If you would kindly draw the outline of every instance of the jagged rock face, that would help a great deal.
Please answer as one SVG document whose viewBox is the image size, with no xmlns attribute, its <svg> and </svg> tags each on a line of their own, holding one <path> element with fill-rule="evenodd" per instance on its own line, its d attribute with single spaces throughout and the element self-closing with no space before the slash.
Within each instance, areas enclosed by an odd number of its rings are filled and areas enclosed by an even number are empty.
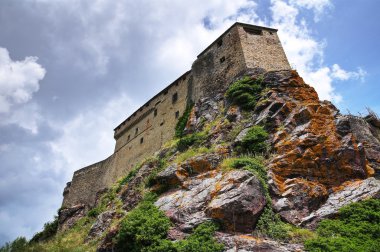
<svg viewBox="0 0 380 252">
<path fill-rule="evenodd" d="M 97 217 L 97 218 L 96 222 L 93 224 L 90 230 L 86 239 L 86 241 L 88 241 L 94 238 L 99 237 L 103 234 L 103 233 L 110 225 L 113 219 L 113 218 L 116 214 L 116 212 L 114 211 L 107 211 L 102 213 Z"/>
<path fill-rule="evenodd" d="M 81 218 L 85 216 L 86 210 L 86 206 L 82 204 L 78 205 L 77 205 L 70 208 L 65 208 L 60 210 L 58 214 L 58 216 L 59 230 L 62 231 L 66 230 L 74 226 L 75 223 Z"/>
<path fill-rule="evenodd" d="M 380 198 L 380 181 L 374 178 L 367 178 L 369 179 L 359 181 L 349 182 L 343 185 L 335 192 L 329 195 L 328 199 L 320 208 L 313 212 L 308 216 L 302 219 L 302 225 L 314 228 L 316 225 L 316 223 L 322 219 L 334 217 L 338 212 L 340 208 L 354 202 L 357 202 L 365 199 L 374 198 Z"/>
<path fill-rule="evenodd" d="M 266 203 L 264 192 L 258 179 L 250 172 L 242 170 L 235 170 L 224 173 L 217 169 L 221 158 L 214 154 L 210 155 L 202 155 L 188 160 L 182 164 L 175 166 L 170 166 L 165 170 L 159 174 L 159 180 L 165 183 L 174 183 L 181 188 L 172 190 L 161 196 L 155 204 L 166 213 L 181 231 L 187 232 L 191 231 L 194 227 L 208 219 L 220 220 L 225 230 L 243 232 L 251 232 L 258 218 Z"/>
<path fill-rule="evenodd" d="M 320 102 L 314 89 L 304 83 L 303 79 L 295 72 L 284 72 L 268 73 L 265 77 L 265 82 L 269 83 L 270 92 L 260 101 L 261 105 L 256 108 L 256 123 L 265 122 L 273 133 L 273 147 L 276 155 L 272 160 L 270 166 L 273 178 L 280 193 L 285 192 L 289 186 L 284 181 L 297 177 L 320 183 L 327 188 L 338 186 L 346 181 L 354 179 L 365 179 L 372 172 L 366 161 L 365 152 L 352 133 L 343 135 L 337 130 L 336 118 L 338 111 L 330 102 Z"/>
</svg>

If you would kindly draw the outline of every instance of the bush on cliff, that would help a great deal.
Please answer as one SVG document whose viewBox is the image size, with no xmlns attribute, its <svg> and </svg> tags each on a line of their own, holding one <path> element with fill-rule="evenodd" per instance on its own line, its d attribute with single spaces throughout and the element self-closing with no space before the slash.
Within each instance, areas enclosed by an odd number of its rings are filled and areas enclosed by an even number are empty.
<svg viewBox="0 0 380 252">
<path fill-rule="evenodd" d="M 226 93 L 226 97 L 231 103 L 240 106 L 244 110 L 253 110 L 257 102 L 260 97 L 260 94 L 264 87 L 262 78 L 253 79 L 247 76 L 230 85 Z"/>
<path fill-rule="evenodd" d="M 262 126 L 254 126 L 250 128 L 249 129 L 247 133 L 239 143 L 238 143 L 236 148 L 238 152 L 257 154 L 261 154 L 267 152 L 268 150 L 268 145 L 265 140 L 267 140 L 269 135 Z"/>
<path fill-rule="evenodd" d="M 178 151 L 182 152 L 186 150 L 191 146 L 196 145 L 200 145 L 203 141 L 205 138 L 205 133 L 204 135 L 201 131 L 200 133 L 195 133 L 188 135 L 185 136 L 179 139 L 179 140 L 177 143 L 177 147 Z"/>
<path fill-rule="evenodd" d="M 30 241 L 31 243 L 45 241 L 51 238 L 57 233 L 58 227 L 58 216 L 54 216 L 54 220 L 50 222 L 45 223 L 44 225 L 44 229 L 40 232 L 36 233 L 31 239 Z"/>
<path fill-rule="evenodd" d="M 128 214 L 122 221 L 120 230 L 117 239 L 117 251 L 128 251 L 132 252 L 149 251 L 155 251 L 154 247 L 169 246 L 166 242 L 161 241 L 166 238 L 167 233 L 171 224 L 169 220 L 162 211 L 160 211 L 153 203 L 155 198 L 149 195 L 134 209 L 128 213 Z"/>
<path fill-rule="evenodd" d="M 220 252 L 224 250 L 224 246 L 216 241 L 213 236 L 215 232 L 218 228 L 214 223 L 210 222 L 205 222 L 197 227 L 191 235 L 186 239 L 180 241 L 176 243 L 176 247 L 178 252 L 216 252 L 220 251 Z"/>
<path fill-rule="evenodd" d="M 340 209 L 339 212 L 338 218 L 333 220 L 324 220 L 318 225 L 317 232 L 318 236 L 317 238 L 306 241 L 305 248 L 309 251 L 317 252 L 322 251 L 339 251 L 346 252 L 350 251 L 365 252 L 372 252 L 379 251 L 380 245 L 380 199 L 371 199 L 362 202 L 354 203 Z"/>
</svg>

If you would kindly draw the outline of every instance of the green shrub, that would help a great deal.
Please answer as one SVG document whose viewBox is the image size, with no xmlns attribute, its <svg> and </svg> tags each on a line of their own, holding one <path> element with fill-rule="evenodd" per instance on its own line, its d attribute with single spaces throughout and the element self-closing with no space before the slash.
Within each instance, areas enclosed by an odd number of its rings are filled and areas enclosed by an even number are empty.
<svg viewBox="0 0 380 252">
<path fill-rule="evenodd" d="M 10 243 L 6 243 L 5 245 L 0 248 L 0 252 L 23 252 L 28 251 L 28 243 L 25 237 L 19 237 L 14 240 L 14 241 Z"/>
<path fill-rule="evenodd" d="M 99 214 L 103 212 L 103 210 L 100 206 L 98 207 L 92 208 L 87 214 L 88 217 L 96 218 Z"/>
<path fill-rule="evenodd" d="M 309 251 L 362 251 L 364 252 L 379 251 L 380 245 L 380 199 L 371 199 L 365 201 L 351 204 L 340 209 L 339 212 L 338 218 L 333 220 L 324 220 L 319 223 L 317 230 L 318 237 L 305 241 L 305 248 Z"/>
<path fill-rule="evenodd" d="M 51 238 L 57 233 L 58 227 L 58 217 L 56 216 L 54 216 L 54 220 L 50 222 L 45 223 L 44 225 L 44 229 L 40 232 L 36 233 L 31 239 L 30 241 L 31 243 L 45 241 Z"/>
<path fill-rule="evenodd" d="M 226 93 L 226 97 L 231 103 L 239 106 L 245 110 L 252 110 L 255 106 L 260 96 L 261 91 L 265 88 L 262 78 L 253 79 L 247 76 L 230 85 Z"/>
<path fill-rule="evenodd" d="M 233 158 L 230 164 L 232 168 L 239 169 L 244 169 L 250 171 L 256 175 L 260 178 L 262 178 L 265 182 L 267 179 L 267 172 L 264 165 L 262 163 L 259 159 L 251 157 L 241 157 L 239 158 Z"/>
<path fill-rule="evenodd" d="M 258 154 L 267 152 L 268 148 L 268 144 L 266 143 L 266 139 L 267 141 L 269 135 L 262 126 L 254 126 L 250 128 L 249 128 L 248 132 L 237 146 L 237 150 L 240 152 L 247 153 Z"/>
<path fill-rule="evenodd" d="M 258 234 L 266 236 L 276 240 L 286 240 L 289 238 L 288 229 L 289 229 L 287 224 L 281 221 L 278 215 L 279 214 L 274 213 L 271 207 L 269 202 L 267 206 L 264 209 L 263 213 L 261 214 L 256 226 L 255 230 Z"/>
<path fill-rule="evenodd" d="M 155 198 L 149 195 L 134 209 L 128 213 L 126 217 L 122 220 L 120 230 L 117 239 L 117 247 L 118 251 L 129 251 L 133 252 L 148 251 L 159 251 L 154 249 L 154 248 L 166 245 L 162 243 L 162 240 L 166 238 L 167 233 L 171 224 L 169 220 L 162 211 L 160 211 L 153 203 Z"/>
<path fill-rule="evenodd" d="M 184 130 L 186 126 L 188 120 L 192 109 L 194 105 L 193 103 L 189 103 L 186 108 L 182 116 L 179 118 L 175 128 L 175 137 L 179 138 L 183 136 Z"/>
<path fill-rule="evenodd" d="M 213 236 L 215 232 L 218 228 L 214 223 L 210 222 L 206 222 L 198 226 L 190 236 L 186 239 L 180 241 L 176 243 L 176 247 L 178 252 L 216 252 L 224 250 L 224 246 L 216 241 Z"/>
<path fill-rule="evenodd" d="M 205 134 L 201 133 L 196 133 L 188 135 L 187 135 L 179 139 L 179 140 L 177 143 L 177 147 L 178 151 L 182 152 L 186 150 L 191 146 L 194 145 L 198 145 L 202 143 L 202 140 L 203 142 L 205 138 Z"/>
</svg>

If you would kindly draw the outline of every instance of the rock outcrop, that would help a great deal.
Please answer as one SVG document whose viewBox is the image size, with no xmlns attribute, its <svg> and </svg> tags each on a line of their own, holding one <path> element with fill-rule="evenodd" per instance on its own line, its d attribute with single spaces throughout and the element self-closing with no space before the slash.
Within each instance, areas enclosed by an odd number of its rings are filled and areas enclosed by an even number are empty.
<svg viewBox="0 0 380 252">
<path fill-rule="evenodd" d="M 221 222 L 225 230 L 236 232 L 251 232 L 257 220 L 266 203 L 265 195 L 259 180 L 250 172 L 241 170 L 237 170 L 224 173 L 218 169 L 216 160 L 222 160 L 215 158 L 215 155 L 203 155 L 191 159 L 176 167 L 170 166 L 165 170 L 159 174 L 160 180 L 169 183 L 176 183 L 178 187 L 162 195 L 155 204 L 169 216 L 171 220 L 175 223 L 180 231 L 188 232 L 204 221 L 213 219 Z M 190 176 L 187 171 L 193 171 Z"/>
</svg>

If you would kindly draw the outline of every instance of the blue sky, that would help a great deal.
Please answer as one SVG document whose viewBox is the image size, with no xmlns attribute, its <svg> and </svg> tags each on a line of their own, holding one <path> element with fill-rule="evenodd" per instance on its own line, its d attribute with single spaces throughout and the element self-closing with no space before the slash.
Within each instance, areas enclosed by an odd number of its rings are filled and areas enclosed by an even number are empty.
<svg viewBox="0 0 380 252">
<path fill-rule="evenodd" d="M 147 100 L 190 68 L 197 55 L 234 22 L 238 21 L 278 28 L 280 37 L 290 62 L 310 85 L 315 87 L 321 99 L 329 99 L 345 113 L 349 110 L 353 114 L 364 113 L 367 105 L 380 114 L 378 81 L 380 76 L 378 43 L 380 36 L 378 27 L 380 2 L 376 0 L 349 1 L 337 0 L 210 0 L 175 1 L 163 0 L 152 1 L 114 0 L 67 0 L 63 1 L 29 0 L 23 1 L 1 0 L 0 5 L 0 172 L 0 245 L 21 235 L 29 238 L 54 216 L 61 203 L 63 189 L 75 170 L 105 158 L 112 153 L 114 147 L 113 128 Z"/>
</svg>

